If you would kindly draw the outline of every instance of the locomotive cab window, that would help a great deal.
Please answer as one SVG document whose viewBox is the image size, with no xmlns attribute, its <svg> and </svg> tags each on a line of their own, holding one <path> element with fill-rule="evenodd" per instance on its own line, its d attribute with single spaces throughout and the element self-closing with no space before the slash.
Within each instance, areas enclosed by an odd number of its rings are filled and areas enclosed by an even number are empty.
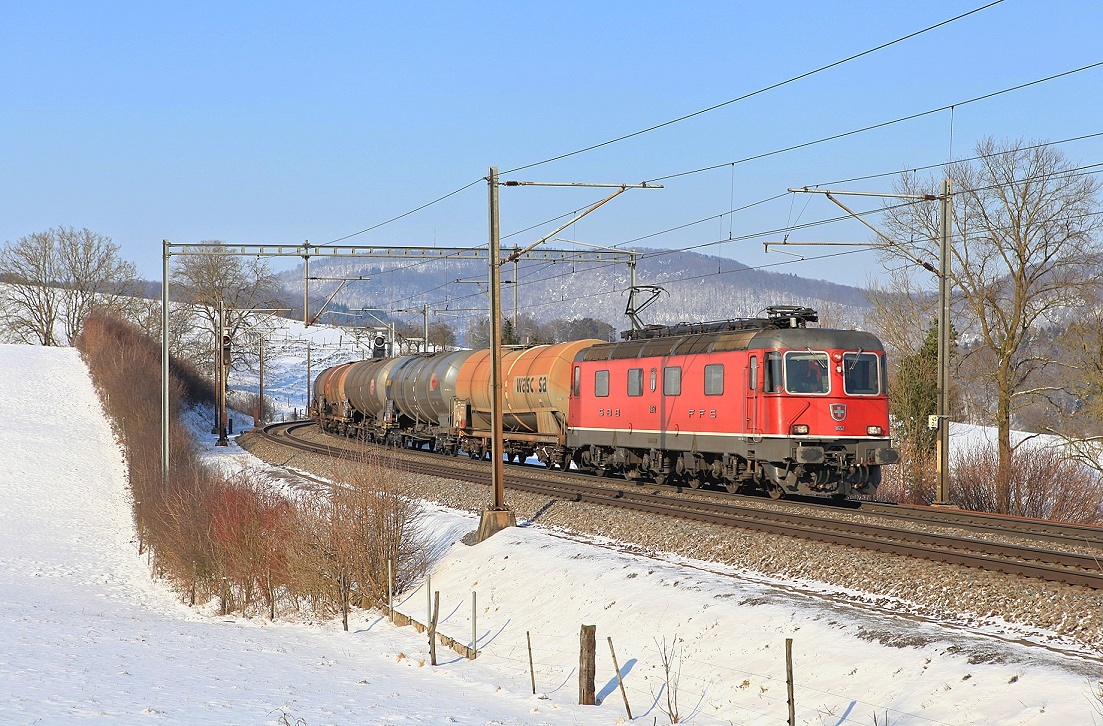
<svg viewBox="0 0 1103 726">
<path fill-rule="evenodd" d="M 782 357 L 779 352 L 767 352 L 765 355 L 765 372 L 764 391 L 770 393 L 780 393 L 783 389 L 783 372 Z"/>
<path fill-rule="evenodd" d="M 709 396 L 723 395 L 724 390 L 724 368 L 723 364 L 710 364 L 705 366 L 704 371 L 704 395 Z"/>
<path fill-rule="evenodd" d="M 827 353 L 810 351 L 790 351 L 785 354 L 785 375 L 786 389 L 789 393 L 804 394 L 825 394 L 829 392 L 829 377 L 830 365 Z"/>
<path fill-rule="evenodd" d="M 575 366 L 573 371 L 572 390 L 572 396 L 577 397 L 580 395 L 581 379 L 581 369 L 579 366 Z"/>
<path fill-rule="evenodd" d="M 672 367 L 664 367 L 663 372 L 663 394 L 667 396 L 676 396 L 681 394 L 681 367 L 674 366 Z"/>
<path fill-rule="evenodd" d="M 758 360 L 757 356 L 751 356 L 749 360 L 748 387 L 752 391 L 757 390 L 758 376 Z"/>
<path fill-rule="evenodd" d="M 844 391 L 847 395 L 876 395 L 880 392 L 879 387 L 880 376 L 879 371 L 879 355 L 859 351 L 843 353 Z"/>
<path fill-rule="evenodd" d="M 643 368 L 634 368 L 628 370 L 627 385 L 627 394 L 631 397 L 643 396 Z"/>
<path fill-rule="evenodd" d="M 609 397 L 609 370 L 599 370 L 595 372 L 595 397 Z"/>
</svg>

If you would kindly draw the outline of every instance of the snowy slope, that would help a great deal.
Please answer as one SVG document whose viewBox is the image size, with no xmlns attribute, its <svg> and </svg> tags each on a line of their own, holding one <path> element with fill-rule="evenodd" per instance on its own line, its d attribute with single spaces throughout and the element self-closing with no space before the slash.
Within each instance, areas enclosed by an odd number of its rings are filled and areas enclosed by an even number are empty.
<svg viewBox="0 0 1103 726">
<path fill-rule="evenodd" d="M 183 607 L 150 576 L 133 543 L 122 461 L 79 359 L 73 350 L 0 345 L 0 365 L 7 374 L 0 388 L 0 434 L 7 468 L 0 495 L 0 722 L 64 723 L 83 718 L 129 723 L 147 716 L 188 723 L 389 723 L 619 723 L 625 718 L 605 637 L 613 637 L 634 715 L 639 723 L 666 722 L 656 639 L 679 637 L 681 657 L 680 711 L 694 723 L 779 724 L 785 720 L 784 639 L 794 638 L 798 724 L 872 724 L 875 713 L 895 724 L 1086 724 L 1095 714 L 1087 694 L 1099 661 L 1017 642 L 1021 634 L 970 633 L 833 600 L 831 592 L 810 583 L 775 581 L 711 563 L 641 556 L 610 541 L 583 541 L 536 525 L 517 527 L 474 547 L 459 542 L 477 524 L 470 515 L 430 506 L 428 523 L 442 554 L 432 567 L 432 589 L 441 591 L 442 633 L 469 641 L 472 592 L 477 592 L 479 659 L 471 663 L 443 649 L 441 667 L 425 666 L 426 640 L 411 628 L 395 628 L 374 613 L 359 613 L 347 634 L 335 622 L 294 624 L 207 615 Z M 597 624 L 599 707 L 576 706 L 579 629 L 581 623 Z M 205 447 L 222 466 L 268 468 L 236 447 Z M 398 599 L 399 610 L 424 621 L 426 590 L 422 585 Z M 526 632 L 532 636 L 538 697 L 530 695 Z"/>
<path fill-rule="evenodd" d="M 324 723 L 489 723 L 577 723 L 577 718 L 518 692 L 496 692 L 494 683 L 470 677 L 471 669 L 457 663 L 431 671 L 398 653 L 418 654 L 421 639 L 364 615 L 347 634 L 334 624 L 284 625 L 203 616 L 186 608 L 151 578 L 133 540 L 123 462 L 78 354 L 72 349 L 0 345 L 0 369 L 6 372 L 0 392 L 0 426 L 6 472 L 0 482 L 0 723 L 65 723 L 80 719 L 129 723 L 150 715 L 187 723 L 275 723 L 285 714 L 312 726 Z"/>
</svg>

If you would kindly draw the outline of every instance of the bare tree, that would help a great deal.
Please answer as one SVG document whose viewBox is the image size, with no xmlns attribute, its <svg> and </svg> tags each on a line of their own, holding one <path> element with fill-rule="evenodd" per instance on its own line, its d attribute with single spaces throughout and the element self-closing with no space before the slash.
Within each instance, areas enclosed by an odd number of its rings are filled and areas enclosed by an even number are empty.
<svg viewBox="0 0 1103 726">
<path fill-rule="evenodd" d="M 436 321 L 429 324 L 429 342 L 435 351 L 450 350 L 456 347 L 456 335 L 454 329 L 446 323 L 440 321 Z"/>
<path fill-rule="evenodd" d="M 1099 183 L 1090 175 L 1081 173 L 1060 151 L 1048 146 L 986 139 L 977 144 L 978 161 L 953 162 L 943 169 L 953 184 L 953 233 L 950 276 L 957 299 L 962 336 L 974 336 L 978 344 L 971 351 L 987 353 L 991 363 L 978 370 L 993 396 L 998 456 L 996 510 L 1006 512 L 1009 505 L 1012 451 L 1010 431 L 1014 414 L 1034 398 L 1054 391 L 1053 386 L 1035 385 L 1039 373 L 1052 361 L 1039 344 L 1039 327 L 1059 319 L 1064 311 L 1082 304 L 1096 285 L 1099 219 L 1095 216 Z M 939 231 L 936 205 L 920 202 L 886 207 L 885 224 L 903 249 L 886 248 L 885 254 L 903 261 L 937 259 Z M 937 186 L 935 178 L 923 180 L 911 173 L 903 175 L 896 187 L 903 193 L 928 193 Z"/>
<path fill-rule="evenodd" d="M 83 228 L 62 227 L 51 231 L 55 234 L 65 299 L 64 313 L 65 331 L 69 340 L 75 339 L 81 331 L 84 319 L 95 307 L 125 318 L 132 318 L 133 304 L 139 289 L 139 282 L 134 264 L 119 257 L 119 248 L 107 237 Z"/>
<path fill-rule="evenodd" d="M 8 294 L 0 312 L 5 329 L 16 341 L 45 345 L 58 345 L 54 330 L 59 318 L 61 306 L 61 294 L 55 283 L 60 275 L 58 255 L 51 230 L 26 236 L 16 242 L 6 244 L 0 254 L 0 272 L 8 282 Z"/>
<path fill-rule="evenodd" d="M 247 309 L 280 307 L 282 286 L 278 278 L 261 258 L 247 258 L 225 255 L 189 255 L 178 257 L 172 273 L 174 299 L 184 303 L 173 309 L 170 319 L 170 347 L 173 353 L 192 360 L 204 368 L 211 367 L 215 350 L 219 300 L 225 302 L 228 312 L 228 326 L 235 341 L 234 363 L 240 365 L 252 359 L 251 351 L 256 347 L 250 338 L 247 346 L 240 344 L 250 324 Z M 196 334 L 195 316 L 205 322 L 202 332 Z M 208 241 L 203 244 L 224 244 L 218 241 Z"/>
<path fill-rule="evenodd" d="M 11 294 L 3 312 L 5 326 L 16 339 L 50 345 L 62 343 L 54 329 L 61 323 L 67 341 L 73 341 L 80 333 L 84 320 L 93 309 L 101 309 L 127 318 L 140 283 L 134 265 L 119 258 L 119 248 L 109 238 L 84 228 L 57 227 L 25 237 L 15 243 L 6 245 L 0 255 L 0 275 L 11 282 Z"/>
</svg>

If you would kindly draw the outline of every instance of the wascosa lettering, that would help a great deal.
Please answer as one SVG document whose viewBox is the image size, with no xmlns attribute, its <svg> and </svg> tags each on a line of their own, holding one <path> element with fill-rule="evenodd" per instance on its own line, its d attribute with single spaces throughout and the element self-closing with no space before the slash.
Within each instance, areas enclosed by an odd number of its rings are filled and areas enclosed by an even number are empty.
<svg viewBox="0 0 1103 726">
<path fill-rule="evenodd" d="M 522 394 L 541 393 L 547 393 L 547 376 L 542 376 L 538 377 L 519 377 L 515 378 L 515 391 Z"/>
</svg>

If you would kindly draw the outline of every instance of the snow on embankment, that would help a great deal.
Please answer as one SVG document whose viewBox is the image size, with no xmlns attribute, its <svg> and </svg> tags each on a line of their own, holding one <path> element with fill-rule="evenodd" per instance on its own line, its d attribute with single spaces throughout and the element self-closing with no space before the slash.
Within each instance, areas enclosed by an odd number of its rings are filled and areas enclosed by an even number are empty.
<svg viewBox="0 0 1103 726">
<path fill-rule="evenodd" d="M 575 708 L 552 713 L 544 703 L 495 691 L 492 684 L 466 682 L 461 666 L 431 671 L 406 658 L 396 662 L 398 652 L 417 653 L 422 639 L 362 618 L 355 633 L 343 633 L 330 626 L 275 625 L 227 618 L 208 618 L 191 612 L 150 578 L 144 561 L 136 552 L 122 456 L 80 358 L 74 349 L 0 345 L 0 440 L 4 457 L 0 482 L 0 723 L 61 723 L 84 718 L 129 723 L 148 715 L 187 723 L 276 723 L 282 719 L 309 724 L 402 722 L 483 724 L 492 717 L 506 723 L 575 723 Z"/>
</svg>

